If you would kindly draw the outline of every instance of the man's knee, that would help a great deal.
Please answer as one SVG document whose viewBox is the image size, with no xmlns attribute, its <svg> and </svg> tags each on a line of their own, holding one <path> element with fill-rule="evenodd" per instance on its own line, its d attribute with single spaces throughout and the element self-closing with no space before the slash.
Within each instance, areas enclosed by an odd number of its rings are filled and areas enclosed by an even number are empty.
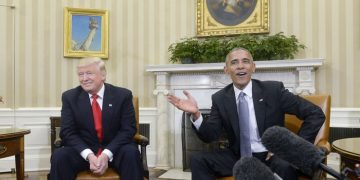
<svg viewBox="0 0 360 180">
<path fill-rule="evenodd" d="M 52 154 L 51 159 L 51 163 L 57 163 L 67 161 L 67 157 L 66 159 L 68 153 L 62 148 L 57 148 L 59 149 L 55 149 L 55 150 Z"/>
<path fill-rule="evenodd" d="M 204 165 L 206 160 L 205 158 L 202 154 L 198 153 L 199 154 L 193 154 L 190 159 L 190 163 L 191 169 L 195 169 L 193 168 L 198 169 L 195 167 L 198 167 Z"/>
<path fill-rule="evenodd" d="M 137 160 L 140 161 L 140 153 L 137 147 L 138 146 L 136 146 L 132 144 L 128 144 L 123 146 L 117 151 L 116 155 L 114 155 L 114 158 L 118 159 L 114 161 L 118 162 L 121 163 L 121 162 L 125 162 Z"/>
<path fill-rule="evenodd" d="M 132 144 L 128 144 L 121 147 L 114 156 L 114 159 L 111 164 L 115 167 L 120 174 L 123 174 L 120 172 L 131 171 L 137 172 L 142 171 L 140 157 L 140 153 L 137 147 L 138 146 L 136 146 Z"/>
<path fill-rule="evenodd" d="M 88 164 L 75 150 L 75 149 L 68 147 L 62 147 L 64 148 L 59 148 L 57 149 L 53 152 L 50 160 L 52 165 L 61 165 L 59 166 L 67 165 L 72 164 L 70 165 L 77 164 L 74 166 L 79 166 L 77 165 L 83 166 L 83 164 Z"/>
<path fill-rule="evenodd" d="M 122 154 L 126 156 L 127 157 L 132 157 L 130 158 L 139 157 L 140 155 L 140 153 L 136 146 L 135 146 L 132 144 L 127 144 L 120 148 L 120 154 Z"/>
</svg>

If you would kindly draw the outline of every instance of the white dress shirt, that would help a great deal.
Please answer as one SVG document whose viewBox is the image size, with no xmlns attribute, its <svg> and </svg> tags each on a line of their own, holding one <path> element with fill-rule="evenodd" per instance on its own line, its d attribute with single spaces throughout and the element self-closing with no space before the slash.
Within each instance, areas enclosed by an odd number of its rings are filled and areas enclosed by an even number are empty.
<svg viewBox="0 0 360 180">
<path fill-rule="evenodd" d="M 102 87 L 97 94 L 98 96 L 97 101 L 101 109 L 102 110 L 104 94 L 105 87 L 103 83 Z M 88 155 L 92 153 L 95 154 L 97 153 L 92 152 L 92 150 L 88 148 L 86 149 L 85 149 L 81 152 L 81 156 L 86 160 L 87 160 Z M 113 157 L 113 153 L 109 150 L 107 149 L 105 149 L 101 152 L 105 154 L 109 157 L 109 160 L 112 161 Z M 90 105 L 92 103 L 93 97 L 92 99 L 92 94 L 89 94 Z"/>
<path fill-rule="evenodd" d="M 250 81 L 248 85 L 242 90 L 246 95 L 245 96 L 246 102 L 247 100 L 249 110 L 250 132 L 250 137 L 251 149 L 253 153 L 264 152 L 268 150 L 263 146 L 261 142 L 261 138 L 260 138 L 256 119 L 253 101 L 252 94 L 252 81 Z M 200 127 L 202 123 L 203 119 L 202 115 L 195 121 L 193 121 L 193 117 L 191 115 L 192 122 L 196 129 L 198 130 Z M 240 89 L 238 89 L 234 86 L 233 85 L 234 89 L 236 102 L 238 105 L 238 98 L 241 91 Z"/>
</svg>

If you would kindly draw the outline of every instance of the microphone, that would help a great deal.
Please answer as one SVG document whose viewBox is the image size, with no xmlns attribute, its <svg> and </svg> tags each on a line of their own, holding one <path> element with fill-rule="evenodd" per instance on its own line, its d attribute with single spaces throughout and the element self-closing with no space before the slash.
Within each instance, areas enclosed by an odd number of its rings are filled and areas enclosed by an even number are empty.
<svg viewBox="0 0 360 180">
<path fill-rule="evenodd" d="M 276 180 L 280 178 L 281 179 L 280 177 L 276 177 L 270 169 L 270 168 L 266 166 L 266 165 L 256 158 L 254 157 L 242 157 L 241 159 L 236 162 L 233 168 L 233 175 L 235 180 L 262 180 L 266 179 L 267 180 Z"/>
<path fill-rule="evenodd" d="M 333 169 L 321 163 L 324 160 L 325 156 L 324 152 L 323 152 L 318 149 L 311 143 L 291 132 L 285 128 L 277 126 L 274 126 L 267 129 L 264 133 L 261 139 L 262 143 L 268 150 L 284 160 L 288 161 L 290 163 L 298 168 L 303 173 L 312 177 L 317 170 L 321 169 L 325 171 L 330 174 L 337 179 L 345 179 L 344 175 L 337 172 Z"/>
</svg>

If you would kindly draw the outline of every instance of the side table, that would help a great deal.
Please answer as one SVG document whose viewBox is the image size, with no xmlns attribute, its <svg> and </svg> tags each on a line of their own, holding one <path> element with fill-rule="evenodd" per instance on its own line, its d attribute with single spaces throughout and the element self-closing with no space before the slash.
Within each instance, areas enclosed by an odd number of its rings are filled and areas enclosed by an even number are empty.
<svg viewBox="0 0 360 180">
<path fill-rule="evenodd" d="M 355 164 L 360 164 L 360 138 L 347 138 L 345 139 L 341 139 L 337 140 L 332 143 L 332 147 L 335 152 L 339 153 L 341 162 L 340 165 L 340 169 L 341 171 L 346 167 L 353 169 L 355 168 Z M 356 178 L 354 174 L 350 173 L 348 175 L 351 179 L 355 179 Z"/>
<path fill-rule="evenodd" d="M 24 135 L 29 133 L 32 132 L 28 129 L 8 128 L 4 129 L 0 129 L 0 158 L 2 158 L 15 155 L 16 171 L 17 180 L 24 180 Z"/>
</svg>

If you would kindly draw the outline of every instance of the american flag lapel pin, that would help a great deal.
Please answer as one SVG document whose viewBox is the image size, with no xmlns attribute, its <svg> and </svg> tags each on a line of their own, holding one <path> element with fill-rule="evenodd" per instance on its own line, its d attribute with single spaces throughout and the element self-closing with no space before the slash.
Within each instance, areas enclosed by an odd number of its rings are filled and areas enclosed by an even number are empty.
<svg viewBox="0 0 360 180">
<path fill-rule="evenodd" d="M 262 102 L 263 100 L 264 99 L 259 99 L 259 102 Z"/>
<path fill-rule="evenodd" d="M 112 104 L 109 104 L 109 107 L 112 107 Z"/>
</svg>

